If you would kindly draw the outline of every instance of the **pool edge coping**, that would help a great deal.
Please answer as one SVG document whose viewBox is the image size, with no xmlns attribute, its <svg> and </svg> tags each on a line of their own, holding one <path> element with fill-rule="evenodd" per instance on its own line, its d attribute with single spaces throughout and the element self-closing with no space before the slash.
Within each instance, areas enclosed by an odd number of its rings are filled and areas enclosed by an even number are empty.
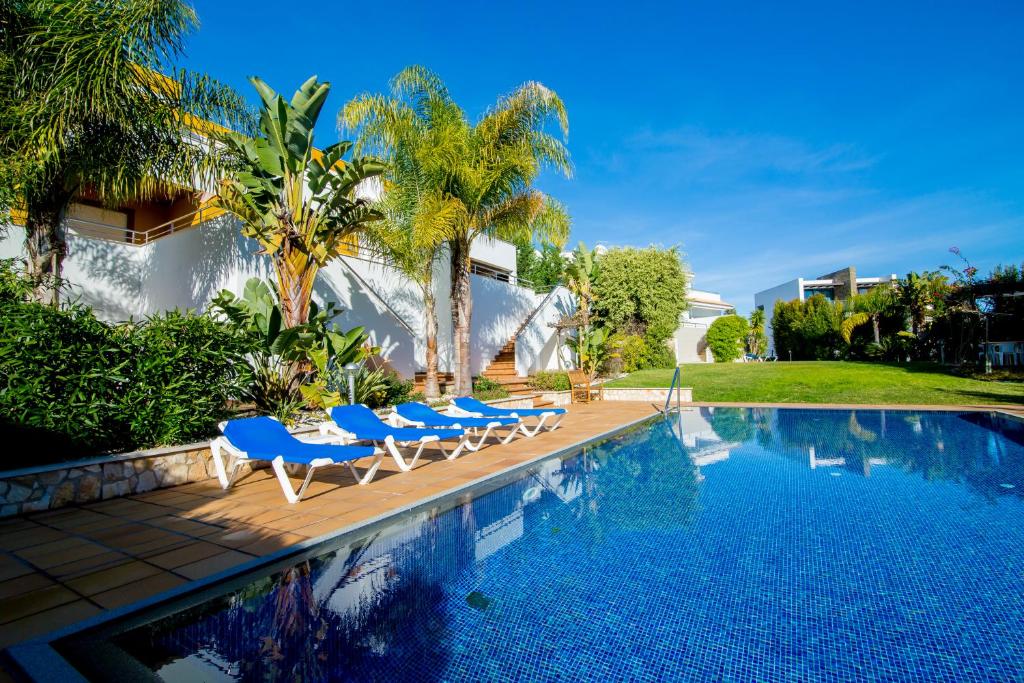
<svg viewBox="0 0 1024 683">
<path fill-rule="evenodd" d="M 215 585 L 274 564 L 336 538 L 352 533 L 459 494 L 465 490 L 528 468 L 543 460 L 564 457 L 593 443 L 610 439 L 621 433 L 664 414 L 653 405 L 651 413 L 567 446 L 537 456 L 454 487 L 405 504 L 389 511 L 352 523 L 322 535 L 308 539 L 197 580 L 191 581 L 132 603 L 104 611 L 98 614 L 10 646 L 0 651 L 0 662 L 12 667 L 12 673 L 31 681 L 45 681 L 60 680 L 66 683 L 90 683 L 70 662 L 53 647 L 54 642 L 161 605 L 184 599 L 189 595 L 209 589 Z"/>
</svg>

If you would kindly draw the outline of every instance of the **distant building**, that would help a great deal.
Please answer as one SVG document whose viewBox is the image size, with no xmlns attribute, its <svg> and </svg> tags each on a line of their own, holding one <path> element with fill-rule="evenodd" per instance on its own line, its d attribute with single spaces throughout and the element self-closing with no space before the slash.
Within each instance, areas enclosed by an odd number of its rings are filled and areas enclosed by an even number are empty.
<svg viewBox="0 0 1024 683">
<path fill-rule="evenodd" d="M 755 294 L 755 308 L 765 311 L 769 354 L 774 354 L 775 350 L 771 326 L 771 319 L 776 301 L 791 301 L 795 299 L 803 301 L 812 296 L 819 294 L 831 301 L 845 301 L 855 294 L 863 294 L 881 284 L 893 284 L 899 279 L 895 274 L 879 277 L 858 277 L 853 265 L 813 279 L 798 278 L 759 292 Z"/>
<path fill-rule="evenodd" d="M 720 294 L 708 291 L 689 289 L 686 295 L 688 307 L 680 316 L 680 324 L 673 337 L 673 342 L 677 363 L 714 362 L 707 345 L 706 336 L 708 328 L 715 319 L 734 311 L 734 305 L 723 301 Z"/>
</svg>

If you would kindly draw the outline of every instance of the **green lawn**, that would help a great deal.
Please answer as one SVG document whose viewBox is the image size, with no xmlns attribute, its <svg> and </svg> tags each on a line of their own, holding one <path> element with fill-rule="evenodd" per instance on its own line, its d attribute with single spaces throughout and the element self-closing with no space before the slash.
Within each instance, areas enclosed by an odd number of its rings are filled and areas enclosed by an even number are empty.
<svg viewBox="0 0 1024 683">
<path fill-rule="evenodd" d="M 685 365 L 681 367 L 682 387 L 692 387 L 694 402 L 773 402 L 916 404 L 967 404 L 1024 403 L 1024 382 L 980 380 L 953 375 L 935 363 L 888 364 L 846 362 L 767 362 L 694 365 Z M 608 387 L 669 387 L 673 369 L 640 371 L 609 383 Z"/>
</svg>

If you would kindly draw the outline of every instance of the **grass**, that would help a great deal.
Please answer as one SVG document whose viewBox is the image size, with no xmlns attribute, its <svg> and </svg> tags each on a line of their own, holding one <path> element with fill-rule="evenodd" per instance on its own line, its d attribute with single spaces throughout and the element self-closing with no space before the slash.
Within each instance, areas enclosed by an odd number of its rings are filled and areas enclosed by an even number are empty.
<svg viewBox="0 0 1024 683">
<path fill-rule="evenodd" d="M 1024 382 L 1019 379 L 984 380 L 956 375 L 939 365 L 930 363 L 891 364 L 852 362 L 773 362 L 685 365 L 681 367 L 682 386 L 693 388 L 693 400 L 701 402 L 834 403 L 865 404 L 1024 404 Z M 640 371 L 609 383 L 608 387 L 669 387 L 673 369 Z"/>
</svg>

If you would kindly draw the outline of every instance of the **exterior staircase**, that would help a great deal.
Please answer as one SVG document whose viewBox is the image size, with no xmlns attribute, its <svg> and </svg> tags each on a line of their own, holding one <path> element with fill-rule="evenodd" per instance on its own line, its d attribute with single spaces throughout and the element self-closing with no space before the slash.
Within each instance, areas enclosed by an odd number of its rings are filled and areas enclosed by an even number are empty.
<svg viewBox="0 0 1024 683">
<path fill-rule="evenodd" d="M 531 377 L 521 377 L 517 375 L 515 364 L 515 338 L 513 337 L 502 348 L 482 373 L 482 376 L 500 384 L 513 396 L 522 395 L 529 395 L 535 393 L 530 384 Z M 533 401 L 535 407 L 546 407 L 553 404 L 549 402 L 545 402 L 535 397 Z"/>
<path fill-rule="evenodd" d="M 480 375 L 502 385 L 513 396 L 531 395 L 535 393 L 530 384 L 531 377 L 521 377 L 517 375 L 515 365 L 515 338 L 508 341 Z M 454 389 L 454 375 L 450 373 L 439 373 L 439 381 L 441 393 Z M 414 378 L 414 392 L 420 392 L 424 391 L 426 372 L 417 372 Z M 533 400 L 535 408 L 549 407 L 554 404 L 549 401 L 543 401 L 536 396 Z"/>
<path fill-rule="evenodd" d="M 442 395 L 449 391 L 454 389 L 454 373 L 439 373 L 438 379 L 440 390 Z M 421 393 L 425 390 L 426 372 L 416 372 L 414 378 L 414 384 L 413 393 Z"/>
</svg>

